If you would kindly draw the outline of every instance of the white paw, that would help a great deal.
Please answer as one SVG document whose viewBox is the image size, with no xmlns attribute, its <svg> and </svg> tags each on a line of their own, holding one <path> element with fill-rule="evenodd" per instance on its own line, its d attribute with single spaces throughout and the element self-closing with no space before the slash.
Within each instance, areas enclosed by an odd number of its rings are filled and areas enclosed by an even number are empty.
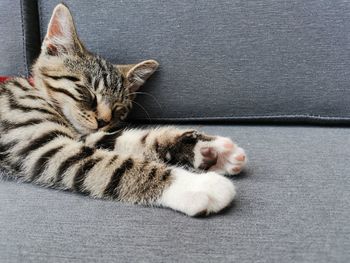
<svg viewBox="0 0 350 263">
<path fill-rule="evenodd" d="M 201 214 L 209 214 L 218 212 L 229 205 L 232 201 L 236 193 L 233 183 L 228 179 L 218 174 L 211 172 L 200 174 L 196 174 L 179 168 L 175 168 L 172 173 L 172 182 L 170 186 L 166 188 L 158 201 L 160 205 L 182 212 L 190 216 L 193 216 Z"/>
<path fill-rule="evenodd" d="M 199 141 L 194 149 L 195 156 L 194 157 L 194 167 L 200 169 L 212 171 L 224 175 L 234 175 L 240 173 L 245 166 L 247 162 L 247 157 L 244 150 L 236 145 L 229 138 L 223 137 L 216 137 L 216 139 L 212 141 Z"/>
</svg>

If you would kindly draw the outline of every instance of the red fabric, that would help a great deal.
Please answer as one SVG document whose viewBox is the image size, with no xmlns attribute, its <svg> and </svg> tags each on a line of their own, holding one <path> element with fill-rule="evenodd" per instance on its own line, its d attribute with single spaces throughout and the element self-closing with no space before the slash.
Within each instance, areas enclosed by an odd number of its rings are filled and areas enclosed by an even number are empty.
<svg viewBox="0 0 350 263">
<path fill-rule="evenodd" d="M 2 83 L 9 79 L 11 77 L 1 76 L 0 77 L 0 83 Z"/>
<path fill-rule="evenodd" d="M 29 77 L 28 80 L 28 81 L 30 84 L 30 85 L 34 87 L 34 81 L 33 77 Z"/>
<path fill-rule="evenodd" d="M 10 79 L 11 79 L 11 77 L 5 76 L 0 76 L 0 83 L 2 83 Z M 32 77 L 29 77 L 28 79 L 28 83 L 29 82 L 31 86 L 34 86 L 34 81 Z"/>
</svg>

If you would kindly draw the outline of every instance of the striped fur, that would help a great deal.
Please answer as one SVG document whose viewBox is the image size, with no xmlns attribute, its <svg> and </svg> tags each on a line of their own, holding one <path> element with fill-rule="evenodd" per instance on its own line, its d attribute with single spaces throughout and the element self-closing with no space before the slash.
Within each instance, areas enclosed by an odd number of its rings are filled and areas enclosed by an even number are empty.
<svg viewBox="0 0 350 263">
<path fill-rule="evenodd" d="M 23 180 L 44 186 L 73 191 L 95 197 L 141 204 L 167 206 L 190 215 L 206 212 L 216 212 L 228 205 L 234 196 L 234 189 L 232 183 L 216 173 L 200 174 L 189 172 L 177 166 L 198 169 L 205 164 L 207 169 L 219 162 L 221 155 L 213 157 L 209 162 L 201 155 L 201 149 L 213 149 L 215 141 L 222 144 L 227 142 L 216 137 L 205 135 L 193 130 L 181 130 L 171 127 L 148 129 L 120 129 L 114 132 L 106 132 L 111 128 L 118 126 L 130 111 L 135 92 L 156 69 L 159 63 L 151 60 L 132 65 L 114 65 L 87 51 L 78 38 L 70 12 L 64 5 L 60 4 L 54 10 L 42 48 L 42 52 L 33 67 L 34 87 L 24 78 L 14 78 L 0 85 L 0 161 L 2 166 L 13 171 L 13 175 L 19 177 Z M 193 203 L 191 199 L 199 201 Z"/>
<path fill-rule="evenodd" d="M 1 117 L 0 122 L 1 135 L 0 140 L 1 164 L 13 170 L 15 165 L 19 165 L 18 175 L 26 181 L 57 188 L 66 189 L 103 198 L 115 199 L 137 203 L 149 204 L 158 198 L 163 188 L 169 184 L 169 168 L 163 163 L 146 160 L 142 156 L 134 157 L 132 152 L 118 151 L 115 147 L 119 140 L 123 140 L 129 131 L 123 132 L 108 133 L 101 131 L 90 134 L 83 141 L 79 139 L 81 135 L 49 101 L 45 97 L 37 87 L 33 88 L 25 79 L 16 78 L 0 86 Z M 152 178 L 147 185 L 140 185 L 141 178 Z M 145 190 L 145 186 L 149 188 L 150 193 Z M 27 95 L 36 96 L 29 99 Z M 137 183 L 132 184 L 130 180 Z"/>
</svg>

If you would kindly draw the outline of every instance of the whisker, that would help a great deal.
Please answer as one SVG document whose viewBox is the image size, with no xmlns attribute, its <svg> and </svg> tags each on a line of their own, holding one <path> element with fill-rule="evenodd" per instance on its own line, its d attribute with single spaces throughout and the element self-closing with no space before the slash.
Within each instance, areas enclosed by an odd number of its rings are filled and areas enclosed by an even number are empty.
<svg viewBox="0 0 350 263">
<path fill-rule="evenodd" d="M 149 120 L 151 123 L 151 118 L 149 114 L 143 106 L 138 103 L 134 101 L 132 102 L 135 103 L 137 105 L 146 113 Z"/>
<path fill-rule="evenodd" d="M 155 96 L 149 93 L 145 92 L 132 92 L 134 93 L 130 93 L 130 95 L 139 95 L 137 94 L 143 95 L 147 95 L 154 99 L 154 100 L 161 110 L 162 110 L 162 106 L 161 105 L 158 101 Z"/>
</svg>

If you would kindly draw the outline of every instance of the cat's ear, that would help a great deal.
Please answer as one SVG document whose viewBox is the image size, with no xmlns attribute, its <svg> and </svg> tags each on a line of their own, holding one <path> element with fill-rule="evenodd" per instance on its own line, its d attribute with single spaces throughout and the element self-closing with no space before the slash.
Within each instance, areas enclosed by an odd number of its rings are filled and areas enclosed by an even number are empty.
<svg viewBox="0 0 350 263">
<path fill-rule="evenodd" d="M 84 50 L 84 48 L 77 35 L 73 19 L 71 14 L 68 8 L 63 4 L 58 4 L 55 8 L 49 23 L 46 35 L 42 45 L 42 51 L 49 55 L 56 56 L 62 54 L 70 54 L 80 52 Z"/>
<path fill-rule="evenodd" d="M 138 90 L 145 82 L 156 70 L 158 68 L 159 64 L 157 61 L 153 60 L 147 60 L 137 64 L 123 65 L 116 65 L 116 67 L 121 74 L 123 75 L 124 79 L 124 86 L 130 90 L 132 92 L 134 92 Z"/>
</svg>

